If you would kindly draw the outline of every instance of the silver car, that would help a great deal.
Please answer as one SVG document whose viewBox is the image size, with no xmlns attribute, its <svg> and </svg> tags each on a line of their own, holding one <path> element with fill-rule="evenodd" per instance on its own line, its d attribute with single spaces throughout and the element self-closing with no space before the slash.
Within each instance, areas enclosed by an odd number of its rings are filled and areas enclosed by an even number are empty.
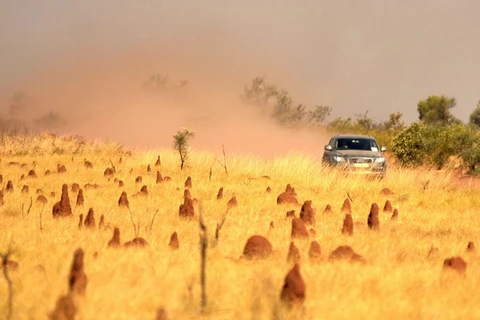
<svg viewBox="0 0 480 320">
<path fill-rule="evenodd" d="M 386 174 L 387 166 L 387 162 L 383 153 L 388 149 L 385 147 L 379 148 L 377 141 L 374 137 L 366 135 L 346 134 L 338 135 L 331 138 L 329 143 L 324 147 L 323 162 L 332 166 L 341 168 L 346 171 L 350 172 L 377 175 L 382 177 Z"/>
</svg>

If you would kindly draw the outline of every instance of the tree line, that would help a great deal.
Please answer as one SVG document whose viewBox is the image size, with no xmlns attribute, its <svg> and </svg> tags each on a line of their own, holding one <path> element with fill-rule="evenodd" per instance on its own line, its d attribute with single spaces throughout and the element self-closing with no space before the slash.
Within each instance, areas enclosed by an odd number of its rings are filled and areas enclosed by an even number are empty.
<svg viewBox="0 0 480 320">
<path fill-rule="evenodd" d="M 331 106 L 317 105 L 310 108 L 303 104 L 294 101 L 287 91 L 267 82 L 265 77 L 255 77 L 250 84 L 245 86 L 240 98 L 245 102 L 258 108 L 261 114 L 270 118 L 281 125 L 289 127 L 308 126 L 321 127 L 332 133 L 348 133 L 367 134 L 376 137 L 380 144 L 385 145 L 392 153 L 401 165 L 411 167 L 426 165 L 442 169 L 450 160 L 455 159 L 459 160 L 464 168 L 473 173 L 480 169 L 480 100 L 470 116 L 468 123 L 464 123 L 452 114 L 452 110 L 456 105 L 456 98 L 443 95 L 432 95 L 417 103 L 418 120 L 407 126 L 402 118 L 403 114 L 399 112 L 391 113 L 387 120 L 378 122 L 369 117 L 368 112 L 362 113 L 357 113 L 352 117 L 339 117 L 327 122 L 332 110 Z"/>
</svg>

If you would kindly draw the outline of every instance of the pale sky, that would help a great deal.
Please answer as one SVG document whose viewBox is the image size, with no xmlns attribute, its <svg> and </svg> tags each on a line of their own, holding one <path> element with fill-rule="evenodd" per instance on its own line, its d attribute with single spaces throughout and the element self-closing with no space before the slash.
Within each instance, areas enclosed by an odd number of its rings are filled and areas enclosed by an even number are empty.
<svg viewBox="0 0 480 320">
<path fill-rule="evenodd" d="M 377 120 L 386 120 L 389 113 L 400 111 L 408 122 L 417 119 L 416 103 L 430 95 L 447 95 L 457 98 L 457 106 L 452 112 L 465 122 L 480 98 L 480 0 L 422 0 L 280 1 L 250 0 L 236 1 L 214 0 L 207 1 L 129 0 L 104 1 L 24 0 L 0 0 L 0 93 L 7 95 L 20 88 L 24 89 L 37 82 L 46 82 L 57 73 L 88 62 L 97 65 L 109 60 L 112 74 L 134 69 L 145 74 L 161 69 L 167 70 L 172 77 L 194 77 L 237 96 L 255 75 L 265 75 L 273 82 L 288 89 L 297 102 L 326 105 L 333 107 L 333 117 L 367 112 Z M 86 74 L 78 76 L 86 81 L 95 74 L 93 69 Z M 77 78 L 78 69 L 70 73 L 71 78 Z M 102 73 L 109 73 L 107 66 Z"/>
</svg>

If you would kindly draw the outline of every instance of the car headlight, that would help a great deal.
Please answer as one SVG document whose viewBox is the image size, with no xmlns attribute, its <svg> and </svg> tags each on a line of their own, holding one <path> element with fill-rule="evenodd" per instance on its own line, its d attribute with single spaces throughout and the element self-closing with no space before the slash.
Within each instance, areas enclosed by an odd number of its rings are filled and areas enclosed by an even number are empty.
<svg viewBox="0 0 480 320">
<path fill-rule="evenodd" d="M 375 159 L 376 164 L 377 163 L 381 163 L 385 162 L 385 157 L 379 157 Z"/>
<path fill-rule="evenodd" d="M 338 162 L 340 162 L 344 161 L 344 158 L 340 156 L 334 156 L 333 159 Z"/>
</svg>

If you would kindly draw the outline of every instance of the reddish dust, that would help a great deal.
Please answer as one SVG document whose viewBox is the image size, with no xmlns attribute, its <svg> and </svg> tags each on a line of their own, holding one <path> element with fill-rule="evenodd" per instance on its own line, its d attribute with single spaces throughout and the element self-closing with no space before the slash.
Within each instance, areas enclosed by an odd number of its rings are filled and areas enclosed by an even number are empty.
<svg viewBox="0 0 480 320">
<path fill-rule="evenodd" d="M 172 147 L 173 136 L 180 128 L 189 128 L 195 132 L 195 138 L 190 142 L 193 148 L 220 152 L 223 144 L 228 152 L 245 153 L 261 156 L 271 156 L 284 155 L 290 152 L 301 152 L 314 157 L 321 156 L 323 147 L 329 137 L 318 130 L 306 129 L 287 129 L 278 125 L 269 118 L 261 115 L 258 107 L 244 103 L 240 96 L 245 85 L 249 84 L 255 75 L 247 75 L 241 76 L 226 74 L 223 69 L 210 69 L 174 55 L 163 58 L 160 64 L 146 52 L 128 52 L 114 59 L 103 58 L 87 59 L 32 79 L 31 83 L 26 86 L 30 95 L 34 98 L 35 114 L 30 114 L 30 119 L 49 110 L 57 111 L 68 120 L 68 126 L 60 131 L 67 134 L 77 134 L 91 138 L 108 139 L 135 148 L 155 148 Z M 153 74 L 152 69 L 159 70 L 158 74 L 162 76 L 169 75 L 169 81 L 165 90 L 148 87 L 147 83 Z M 183 86 L 179 85 L 182 80 L 189 81 Z"/>
<path fill-rule="evenodd" d="M 170 144 L 171 134 L 181 126 L 189 126 L 198 133 L 192 145 L 216 148 L 221 144 L 248 152 L 284 152 L 299 148 L 317 153 L 324 141 L 311 132 L 293 133 L 279 129 L 251 115 L 245 106 L 239 104 L 239 94 L 252 77 L 266 75 L 269 82 L 288 90 L 295 102 L 312 107 L 318 104 L 333 107 L 332 117 L 350 117 L 367 112 L 374 121 L 386 121 L 390 113 L 401 112 L 406 122 L 418 119 L 417 102 L 432 94 L 444 94 L 456 98 L 458 104 L 452 112 L 465 121 L 478 102 L 478 84 L 480 44 L 477 38 L 479 2 L 469 0 L 453 1 L 424 0 L 413 10 L 410 4 L 399 1 L 370 0 L 365 2 L 307 1 L 299 5 L 291 1 L 173 1 L 51 1 L 0 1 L 0 105 L 6 106 L 13 92 L 22 91 L 31 96 L 31 110 L 22 116 L 34 119 L 50 110 L 58 111 L 69 119 L 68 131 L 117 140 L 135 146 L 155 147 Z M 155 97 L 142 91 L 141 83 L 154 73 L 171 76 L 174 81 L 189 80 L 188 95 Z"/>
</svg>

